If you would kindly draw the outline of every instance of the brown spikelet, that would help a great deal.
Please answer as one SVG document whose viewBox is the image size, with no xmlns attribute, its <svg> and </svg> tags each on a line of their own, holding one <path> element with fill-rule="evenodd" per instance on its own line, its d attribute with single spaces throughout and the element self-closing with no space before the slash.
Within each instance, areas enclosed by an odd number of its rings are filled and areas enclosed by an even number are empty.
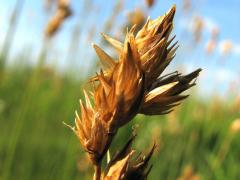
<svg viewBox="0 0 240 180">
<path fill-rule="evenodd" d="M 141 100 L 143 96 L 143 83 L 144 79 L 141 70 L 141 65 L 139 59 L 139 55 L 136 46 L 134 36 L 131 32 L 126 37 L 123 48 L 119 56 L 118 64 L 102 50 L 98 46 L 94 45 L 94 47 L 99 57 L 104 64 L 107 68 L 105 72 L 101 72 L 96 78 L 99 80 L 99 84 L 95 92 L 94 99 L 96 106 L 98 113 L 99 111 L 100 118 L 104 120 L 109 126 L 109 132 L 125 124 L 130 120 L 132 116 L 136 115 L 140 105 Z M 126 84 L 126 78 L 129 81 Z"/>
<path fill-rule="evenodd" d="M 136 26 L 136 29 L 139 29 L 144 23 L 146 19 L 146 16 L 143 10 L 139 8 L 136 8 L 136 9 L 128 14 L 128 24 L 131 28 L 131 26 Z"/>
<path fill-rule="evenodd" d="M 55 14 L 49 21 L 46 27 L 45 32 L 45 33 L 47 37 L 51 37 L 58 31 L 65 19 L 72 15 L 72 11 L 69 4 L 70 4 L 69 0 L 58 0 L 56 13 Z"/>
<path fill-rule="evenodd" d="M 145 0 L 146 3 L 149 8 L 150 8 L 154 5 L 155 1 L 153 0 Z"/>
<path fill-rule="evenodd" d="M 87 93 L 84 91 L 85 98 L 86 102 L 84 105 L 80 99 L 81 119 L 77 112 L 76 111 L 75 123 L 75 127 L 71 127 L 69 126 L 75 133 L 79 139 L 81 144 L 88 153 L 90 158 L 93 163 L 94 164 L 98 164 L 102 157 L 108 144 L 109 138 L 107 129 L 106 125 L 104 121 L 100 121 L 99 118 L 98 114 L 94 109 L 91 104 L 90 99 Z"/>
<path fill-rule="evenodd" d="M 135 151 L 131 151 L 127 156 L 122 159 L 119 160 L 114 163 L 116 164 L 112 164 L 114 165 L 110 167 L 107 173 L 104 177 L 104 180 L 122 180 L 126 179 L 124 177 L 127 171 L 129 160 L 132 155 L 134 152 Z"/>
<path fill-rule="evenodd" d="M 148 163 L 153 154 L 154 151 L 156 146 L 154 145 L 148 154 L 145 156 L 142 155 L 134 156 L 135 151 L 130 149 L 135 136 L 132 136 L 126 144 L 122 149 L 121 151 L 117 152 L 110 162 L 108 163 L 107 167 L 103 176 L 105 180 L 130 180 L 128 179 L 135 180 L 145 180 L 147 177 L 152 167 L 152 166 L 148 167 Z"/>
<path fill-rule="evenodd" d="M 159 115 L 166 114 L 172 111 L 173 107 L 174 107 L 179 104 L 180 101 L 188 97 L 187 95 L 180 95 L 182 92 L 186 90 L 195 85 L 195 82 L 191 82 L 200 74 L 198 73 L 202 70 L 200 69 L 197 70 L 187 75 L 183 76 L 177 73 L 178 74 L 173 74 L 168 76 L 164 78 L 159 78 L 152 86 L 150 90 L 146 95 L 145 95 L 143 104 L 141 108 L 140 113 L 142 113 L 148 115 Z"/>
<path fill-rule="evenodd" d="M 107 69 L 113 69 L 116 63 L 112 57 L 111 57 L 103 50 L 98 46 L 95 44 L 93 44 L 93 46 L 100 60 L 103 67 Z"/>
<path fill-rule="evenodd" d="M 161 75 L 165 69 L 173 59 L 175 56 L 176 51 L 178 47 L 177 42 L 173 43 L 175 36 L 169 37 L 173 28 L 173 19 L 175 14 L 176 8 L 174 5 L 165 15 L 153 20 L 148 19 L 145 25 L 134 35 L 135 31 L 136 31 L 134 26 L 128 33 L 124 44 L 104 34 L 103 35 L 106 40 L 110 43 L 119 54 L 120 58 L 118 61 L 115 61 L 102 50 L 98 47 L 94 47 L 99 57 L 104 63 L 106 68 L 103 73 L 105 78 L 118 82 L 115 87 L 119 93 L 123 90 L 130 93 L 124 93 L 125 98 L 133 99 L 132 96 L 137 96 L 140 89 L 134 79 L 128 72 L 134 72 L 128 68 L 123 68 L 126 70 L 119 72 L 121 73 L 122 81 L 116 78 L 112 78 L 113 74 L 116 75 L 119 70 L 120 64 L 124 65 L 123 60 L 123 54 L 133 55 L 131 57 L 126 56 L 130 63 L 134 61 L 136 66 L 141 70 L 142 80 L 144 76 L 143 92 L 144 100 L 140 103 L 140 107 L 136 107 L 136 109 L 140 109 L 140 113 L 151 115 L 157 115 L 169 113 L 174 106 L 178 105 L 180 101 L 189 96 L 179 94 L 196 84 L 191 82 L 199 75 L 200 69 L 196 70 L 196 71 L 185 76 L 177 73 L 163 78 Z M 131 49 L 132 52 L 126 52 L 126 48 Z M 137 91 L 130 92 L 134 86 Z M 95 76 L 92 80 L 99 80 Z M 138 99 L 142 99 L 141 95 Z M 125 118 L 127 116 L 121 116 Z M 125 60 L 124 62 L 129 62 Z"/>
<path fill-rule="evenodd" d="M 114 39 L 107 35 L 103 33 L 102 34 L 102 35 L 105 39 L 107 41 L 113 46 L 118 53 L 121 53 L 123 49 L 123 44 L 119 41 L 115 39 Z"/>
<path fill-rule="evenodd" d="M 240 118 L 236 119 L 231 123 L 230 128 L 230 132 L 234 134 L 237 133 L 239 133 L 240 131 Z"/>
<path fill-rule="evenodd" d="M 196 43 L 199 43 L 202 37 L 202 34 L 204 29 L 204 25 L 205 23 L 202 17 L 196 17 L 194 18 L 193 33 L 194 39 Z"/>
<path fill-rule="evenodd" d="M 192 167 L 193 166 L 187 165 L 183 170 L 183 171 L 180 177 L 176 179 L 179 180 L 201 180 L 201 177 L 197 174 L 195 173 Z"/>
</svg>

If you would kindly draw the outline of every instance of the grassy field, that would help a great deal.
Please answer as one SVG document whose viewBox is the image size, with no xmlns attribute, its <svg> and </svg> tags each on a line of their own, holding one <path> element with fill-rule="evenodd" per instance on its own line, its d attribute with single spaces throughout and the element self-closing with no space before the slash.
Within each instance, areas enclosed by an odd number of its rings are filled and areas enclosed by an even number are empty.
<svg viewBox="0 0 240 180">
<path fill-rule="evenodd" d="M 60 36 L 60 41 L 43 41 L 39 35 L 39 42 L 43 43 L 43 47 L 37 47 L 48 52 L 39 55 L 38 60 L 34 61 L 30 56 L 37 53 L 28 51 L 28 46 L 22 47 L 23 51 L 19 55 L 12 53 L 14 38 L 24 1 L 19 0 L 12 12 L 9 28 L 2 43 L 2 48 L 0 54 L 0 180 L 67 180 L 72 179 L 85 180 L 92 179 L 93 169 L 77 139 L 71 130 L 62 123 L 65 122 L 70 125 L 74 125 L 74 111 L 79 109 L 78 101 L 83 95 L 82 88 L 89 88 L 83 75 L 75 63 L 81 53 L 83 64 L 96 56 L 90 56 L 85 46 L 95 40 L 95 32 L 99 31 L 101 21 L 102 32 L 114 34 L 111 30 L 126 29 L 126 24 L 131 24 L 129 20 L 118 25 L 118 13 L 126 11 L 120 1 L 116 1 L 116 5 L 109 10 L 105 10 L 105 3 L 101 9 L 90 1 L 83 1 L 87 3 L 81 7 L 80 12 L 73 12 L 79 21 L 72 34 L 68 50 L 66 51 L 67 67 L 63 73 L 56 70 L 61 62 L 57 57 L 61 55 L 57 45 L 66 43 L 64 38 Z M 240 174 L 240 120 L 236 121 L 240 116 L 240 99 L 236 103 L 236 98 L 231 94 L 221 99 L 217 95 L 203 99 L 197 93 L 199 84 L 191 89 L 191 96 L 171 113 L 164 116 L 147 116 L 139 115 L 131 122 L 119 130 L 110 149 L 110 154 L 121 148 L 130 136 L 133 130 L 138 133 L 133 145 L 137 152 L 149 151 L 155 141 L 157 149 L 150 162 L 154 165 L 148 179 L 153 180 L 239 180 Z M 189 55 L 194 49 L 188 48 L 180 54 L 179 59 L 192 60 Z M 95 17 L 106 11 L 111 12 L 108 18 L 95 21 Z M 51 61 L 52 66 L 47 64 L 48 60 L 45 55 L 51 51 L 56 61 Z M 97 65 L 91 63 L 92 69 L 91 74 L 95 74 Z M 33 18 L 30 24 L 37 26 L 39 22 Z M 183 41 L 188 40 L 187 35 L 183 32 Z M 6 63 L 9 59 L 15 63 L 10 65 Z M 29 62 L 38 62 L 36 65 L 31 66 Z M 99 41 L 100 46 L 105 46 L 104 42 Z M 12 55 L 16 56 L 16 59 L 11 59 Z M 200 5 L 196 5 L 198 12 Z M 67 45 L 62 47 L 66 50 Z M 35 14 L 43 13 L 39 11 Z M 212 74 L 212 69 L 208 70 Z M 197 26 L 198 30 L 202 28 Z M 0 19 L 8 19 L 4 17 Z"/>
<path fill-rule="evenodd" d="M 85 80 L 77 80 L 71 73 L 58 73 L 50 67 L 42 66 L 32 67 L 17 65 L 2 69 L 0 83 L 0 179 L 91 179 L 92 170 L 78 141 L 74 135 L 67 127 L 62 124 L 62 120 L 73 125 L 74 114 L 74 110 L 79 108 L 78 100 L 82 95 L 82 85 Z M 225 179 L 237 180 L 240 176 L 240 146 L 239 142 L 240 134 L 231 132 L 231 124 L 240 114 L 238 108 L 230 98 L 224 101 L 217 98 L 212 98 L 207 101 L 203 101 L 193 92 L 191 96 L 178 108 L 171 114 L 164 116 L 160 116 L 146 117 L 141 115 L 137 116 L 133 122 L 120 130 L 112 146 L 111 153 L 116 149 L 121 147 L 129 136 L 133 127 L 135 128 L 138 134 L 134 146 L 138 151 L 148 149 L 155 141 L 158 145 L 158 149 L 155 154 L 151 162 L 154 166 L 150 175 L 149 179 L 160 179 L 173 180 L 181 177 L 183 179 L 208 179 L 227 180 Z"/>
</svg>

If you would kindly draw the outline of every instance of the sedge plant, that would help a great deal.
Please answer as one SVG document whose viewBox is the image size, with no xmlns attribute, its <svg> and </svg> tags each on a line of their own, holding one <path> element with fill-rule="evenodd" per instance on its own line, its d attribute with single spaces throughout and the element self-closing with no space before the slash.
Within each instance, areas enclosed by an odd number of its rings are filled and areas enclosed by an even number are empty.
<svg viewBox="0 0 240 180">
<path fill-rule="evenodd" d="M 153 20 L 148 19 L 144 26 L 137 33 L 134 25 L 126 34 L 124 42 L 122 42 L 103 34 L 104 39 L 114 48 L 118 55 L 117 60 L 108 55 L 104 50 L 95 44 L 93 46 L 102 64 L 102 70 L 89 80 L 93 83 L 93 90 L 88 92 L 84 90 L 85 99 L 85 103 L 80 100 L 81 117 L 76 111 L 75 123 L 75 127 L 69 126 L 76 135 L 91 161 L 95 172 L 93 176 L 93 180 L 132 180 L 137 179 L 139 180 L 146 179 L 151 169 L 148 163 L 156 147 L 155 143 L 147 155 L 143 156 L 136 156 L 135 151 L 130 147 L 134 139 L 135 135 L 128 140 L 123 148 L 109 160 L 104 170 L 102 167 L 102 160 L 106 155 L 115 136 L 119 129 L 131 121 L 137 114 L 152 115 L 162 115 L 170 113 L 175 106 L 179 105 L 182 100 L 186 99 L 189 96 L 180 94 L 186 90 L 195 85 L 195 80 L 202 69 L 198 69 L 191 73 L 186 75 L 182 75 L 176 72 L 163 76 L 162 73 L 174 58 L 178 46 L 174 36 L 171 36 L 176 8 L 174 5 L 165 15 Z"/>
</svg>

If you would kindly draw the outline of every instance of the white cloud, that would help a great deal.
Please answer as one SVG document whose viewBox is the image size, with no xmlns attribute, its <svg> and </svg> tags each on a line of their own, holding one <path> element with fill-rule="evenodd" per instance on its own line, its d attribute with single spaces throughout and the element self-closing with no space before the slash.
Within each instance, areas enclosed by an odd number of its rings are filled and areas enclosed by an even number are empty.
<svg viewBox="0 0 240 180">
<path fill-rule="evenodd" d="M 204 25 L 204 26 L 207 31 L 211 33 L 213 29 L 218 28 L 218 26 L 217 22 L 216 22 L 212 19 L 209 17 L 203 17 Z"/>
<path fill-rule="evenodd" d="M 235 55 L 240 56 L 240 44 L 235 44 L 233 50 L 234 54 L 237 54 Z"/>
<path fill-rule="evenodd" d="M 203 97 L 213 95 L 213 94 L 224 95 L 229 88 L 229 87 L 231 83 L 236 81 L 237 83 L 238 73 L 239 72 L 233 71 L 232 71 L 223 67 L 218 67 L 220 68 L 208 69 L 203 69 L 197 81 L 197 87 L 199 94 L 199 95 L 203 95 Z"/>
<path fill-rule="evenodd" d="M 236 76 L 237 78 L 237 76 L 234 72 L 227 69 L 219 68 L 218 70 L 217 68 L 213 77 L 215 78 L 218 83 L 228 83 L 235 79 Z"/>
<path fill-rule="evenodd" d="M 190 32 L 193 32 L 194 30 L 195 23 L 196 19 L 197 18 L 199 17 L 202 21 L 204 25 L 204 30 L 205 30 L 209 33 L 210 33 L 215 29 L 219 27 L 217 22 L 213 20 L 213 19 L 209 17 L 205 17 L 197 15 L 195 15 L 190 18 L 186 17 L 181 18 L 179 21 L 179 26 L 184 29 Z"/>
</svg>

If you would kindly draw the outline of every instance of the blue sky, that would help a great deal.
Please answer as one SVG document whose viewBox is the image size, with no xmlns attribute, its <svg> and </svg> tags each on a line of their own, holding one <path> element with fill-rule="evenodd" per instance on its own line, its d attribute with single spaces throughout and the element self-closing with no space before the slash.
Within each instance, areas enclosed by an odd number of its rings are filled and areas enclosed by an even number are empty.
<svg viewBox="0 0 240 180">
<path fill-rule="evenodd" d="M 239 9 L 240 5 L 240 0 L 192 0 L 192 10 L 184 14 L 182 10 L 182 0 L 172 1 L 174 0 L 156 0 L 155 6 L 150 10 L 145 7 L 144 0 L 125 0 L 124 7 L 117 19 L 118 24 L 124 23 L 127 19 L 126 14 L 137 7 L 143 9 L 150 18 L 155 18 L 165 13 L 173 4 L 177 4 L 177 13 L 175 17 L 175 28 L 174 32 L 177 36 L 180 46 L 176 58 L 171 65 L 170 70 L 175 70 L 177 66 L 185 73 L 200 67 L 204 70 L 199 79 L 199 88 L 202 95 L 219 93 L 223 96 L 228 92 L 229 85 L 235 82 L 239 83 L 234 90 L 239 93 L 240 81 L 240 13 Z M 88 10 L 83 5 L 85 0 L 72 0 L 71 5 L 75 14 L 66 21 L 57 36 L 53 38 L 51 49 L 52 52 L 48 63 L 63 69 L 69 62 L 66 55 L 68 50 L 72 32 L 75 26 L 79 25 L 81 34 L 79 38 L 78 49 L 75 56 L 76 60 L 74 62 L 86 73 L 93 62 L 95 55 L 91 45 L 92 41 L 98 43 L 101 37 L 100 34 L 108 17 L 112 15 L 112 9 L 116 1 L 112 0 L 101 1 L 99 0 L 93 0 L 92 8 Z M 36 56 L 41 47 L 44 28 L 51 12 L 46 13 L 43 7 L 44 0 L 25 0 L 23 12 L 20 16 L 19 22 L 10 54 L 11 63 L 15 62 L 15 56 L 27 49 L 32 54 L 31 63 L 36 63 Z M 5 36 L 11 12 L 17 0 L 0 0 L 0 46 Z M 203 31 L 201 42 L 197 44 L 193 44 L 192 33 L 192 25 L 196 16 L 200 16 L 204 21 L 204 33 Z M 209 40 L 211 31 L 213 27 L 218 27 L 220 31 L 216 47 L 214 51 L 211 55 L 206 55 L 205 48 L 206 44 Z M 233 46 L 231 53 L 223 57 L 221 50 L 221 45 L 227 40 L 232 42 Z M 95 26 L 95 31 L 91 37 L 87 37 L 89 30 Z M 116 27 L 112 32 L 107 32 L 114 36 Z"/>
</svg>

